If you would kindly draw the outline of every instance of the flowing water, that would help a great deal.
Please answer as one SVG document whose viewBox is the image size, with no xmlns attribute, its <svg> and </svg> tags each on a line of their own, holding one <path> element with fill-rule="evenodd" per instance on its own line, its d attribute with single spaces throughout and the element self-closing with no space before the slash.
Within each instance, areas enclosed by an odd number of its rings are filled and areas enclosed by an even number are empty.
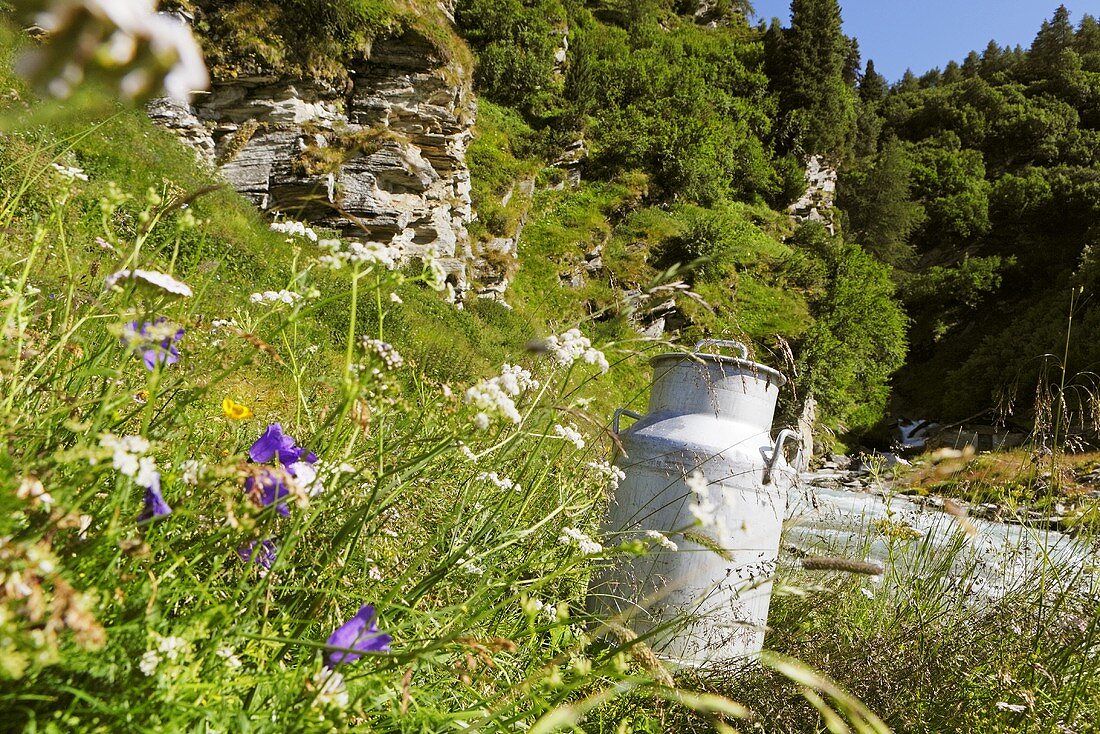
<svg viewBox="0 0 1100 734">
<path fill-rule="evenodd" d="M 815 487 L 801 482 L 790 494 L 783 538 L 784 547 L 797 554 L 837 556 L 880 563 L 890 572 L 921 573 L 945 563 L 950 567 L 944 569 L 969 583 L 974 590 L 996 598 L 1048 568 L 1084 570 L 1087 577 L 1094 577 L 1098 558 L 1095 548 L 1062 532 L 972 518 L 961 519 L 934 507 L 882 491 L 877 493 Z"/>
</svg>

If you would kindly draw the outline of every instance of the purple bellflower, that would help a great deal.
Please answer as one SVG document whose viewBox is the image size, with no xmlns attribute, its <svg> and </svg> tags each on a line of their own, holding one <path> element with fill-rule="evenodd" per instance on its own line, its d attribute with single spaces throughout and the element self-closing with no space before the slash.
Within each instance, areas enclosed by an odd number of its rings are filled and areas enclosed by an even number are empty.
<svg viewBox="0 0 1100 734">
<path fill-rule="evenodd" d="M 289 472 L 274 470 L 263 468 L 257 475 L 249 476 L 245 482 L 245 490 L 256 499 L 257 504 L 266 507 L 272 504 L 278 503 L 277 508 L 278 513 L 284 517 L 289 517 L 290 511 L 286 504 L 280 501 L 291 493 L 284 480 Z"/>
<path fill-rule="evenodd" d="M 390 650 L 391 635 L 378 632 L 375 615 L 375 608 L 371 605 L 363 605 L 354 617 L 334 631 L 325 644 L 330 648 L 339 648 L 328 653 L 326 666 L 332 668 L 342 663 L 352 662 L 359 659 L 364 652 L 385 652 Z"/>
<path fill-rule="evenodd" d="M 249 458 L 255 463 L 267 463 L 278 457 L 279 462 L 286 467 L 300 460 L 311 464 L 316 462 L 317 458 L 313 452 L 307 452 L 304 448 L 297 446 L 295 440 L 288 435 L 284 434 L 280 423 L 269 424 L 265 432 L 249 449 Z"/>
<path fill-rule="evenodd" d="M 154 371 L 158 364 L 169 365 L 176 364 L 181 356 L 175 344 L 184 336 L 184 329 L 180 328 L 172 334 L 168 334 L 158 341 L 154 341 L 150 333 L 152 328 L 158 326 L 166 321 L 163 316 L 152 322 L 144 322 L 140 324 L 136 321 L 130 322 L 124 330 L 123 339 L 129 347 L 141 351 L 143 362 L 147 370 Z"/>
<path fill-rule="evenodd" d="M 240 546 L 237 550 L 237 552 L 242 561 L 255 563 L 262 568 L 266 570 L 270 570 L 276 558 L 278 547 L 272 538 L 261 541 L 251 541 Z"/>
<path fill-rule="evenodd" d="M 172 513 L 172 509 L 163 498 L 160 488 L 160 478 L 159 473 L 154 474 L 152 482 L 145 488 L 144 501 L 144 510 L 138 518 L 139 521 L 144 521 L 160 517 L 166 516 Z"/>
</svg>

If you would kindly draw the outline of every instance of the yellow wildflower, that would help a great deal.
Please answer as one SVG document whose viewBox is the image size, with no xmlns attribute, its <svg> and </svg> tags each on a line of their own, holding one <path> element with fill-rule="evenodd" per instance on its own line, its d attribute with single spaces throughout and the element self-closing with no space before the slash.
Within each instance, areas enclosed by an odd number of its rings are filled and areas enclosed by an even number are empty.
<svg viewBox="0 0 1100 734">
<path fill-rule="evenodd" d="M 232 420 L 245 420 L 251 418 L 253 414 L 251 409 L 245 405 L 237 403 L 227 396 L 222 403 L 222 408 L 226 417 Z"/>
</svg>

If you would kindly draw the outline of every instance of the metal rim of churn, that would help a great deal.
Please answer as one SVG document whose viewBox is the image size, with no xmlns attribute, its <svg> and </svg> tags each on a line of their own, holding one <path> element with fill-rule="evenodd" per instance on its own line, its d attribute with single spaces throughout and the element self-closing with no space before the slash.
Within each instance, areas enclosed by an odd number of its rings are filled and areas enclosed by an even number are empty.
<svg viewBox="0 0 1100 734">
<path fill-rule="evenodd" d="M 696 362 L 702 364 L 710 363 L 731 365 L 751 371 L 756 376 L 766 376 L 769 382 L 781 387 L 786 384 L 787 378 L 779 370 L 749 359 L 747 346 L 741 342 L 731 340 L 705 339 L 696 343 L 691 352 L 670 352 L 657 355 L 650 359 L 650 364 L 656 372 L 659 363 L 672 360 Z M 707 346 L 735 349 L 741 354 L 737 357 L 718 353 L 703 352 L 699 351 Z"/>
</svg>

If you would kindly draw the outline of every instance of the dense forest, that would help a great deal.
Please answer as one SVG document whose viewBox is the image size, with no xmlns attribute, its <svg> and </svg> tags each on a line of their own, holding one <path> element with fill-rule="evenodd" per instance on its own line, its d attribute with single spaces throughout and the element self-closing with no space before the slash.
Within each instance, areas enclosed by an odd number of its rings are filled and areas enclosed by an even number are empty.
<svg viewBox="0 0 1100 734">
<path fill-rule="evenodd" d="M 591 171 L 604 178 L 639 169 L 652 178 L 648 198 L 669 207 L 703 206 L 701 218 L 716 217 L 728 201 L 764 203 L 780 210 L 801 192 L 801 162 L 810 154 L 822 154 L 839 169 L 837 237 L 810 223 L 785 239 L 795 248 L 776 269 L 807 297 L 814 320 L 806 331 L 792 330 L 804 391 L 818 394 L 828 418 L 854 427 L 870 425 L 882 415 L 889 377 L 908 354 L 895 379 L 894 409 L 950 420 L 983 413 L 1027 418 L 1035 388 L 1061 360 L 1071 313 L 1078 338 L 1069 338 L 1067 373 L 1085 386 L 1100 357 L 1096 341 L 1079 336 L 1097 332 L 1095 251 L 1100 229 L 1100 23 L 1087 14 L 1074 25 L 1064 5 L 1042 24 L 1030 48 L 1004 48 L 995 43 L 918 77 L 910 72 L 892 86 L 860 57 L 857 39 L 844 36 L 836 0 L 793 0 L 789 25 L 749 26 L 747 3 L 576 3 L 473 0 L 460 4 L 459 25 L 478 53 L 477 80 L 485 97 L 516 108 L 549 138 L 581 132 L 592 141 Z M 676 255 L 711 257 L 702 274 L 723 268 L 723 225 L 692 228 L 691 244 Z M 566 27 L 571 49 L 563 81 L 555 79 L 553 54 Z"/>
</svg>

